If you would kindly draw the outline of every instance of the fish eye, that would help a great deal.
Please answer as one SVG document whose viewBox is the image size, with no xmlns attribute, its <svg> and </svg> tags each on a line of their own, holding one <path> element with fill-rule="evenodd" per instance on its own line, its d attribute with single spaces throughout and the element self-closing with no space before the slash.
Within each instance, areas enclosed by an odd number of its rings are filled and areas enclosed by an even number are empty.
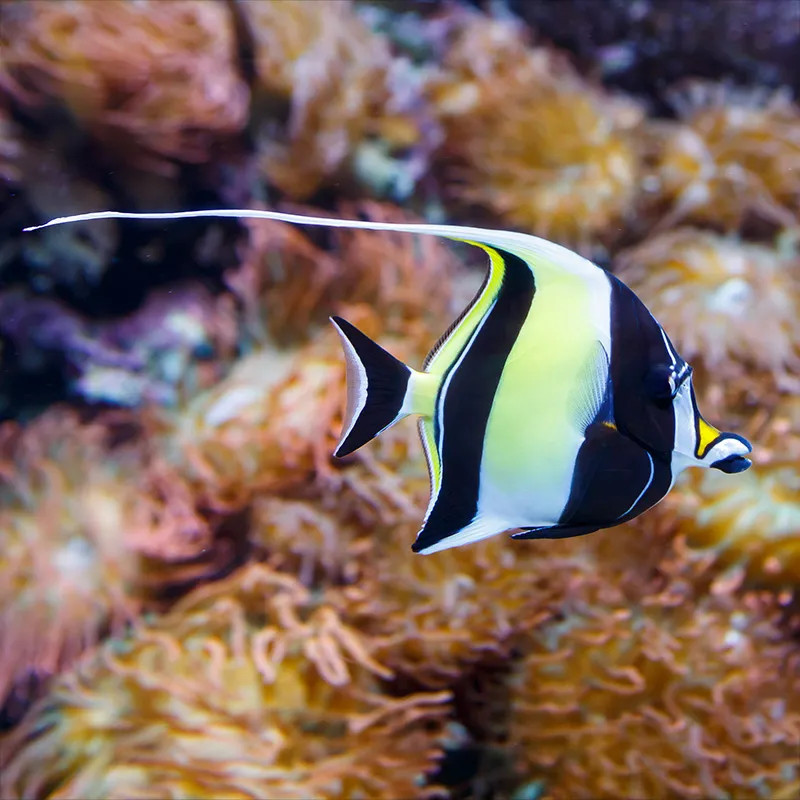
<svg viewBox="0 0 800 800">
<path fill-rule="evenodd" d="M 661 364 L 653 366 L 645 377 L 645 390 L 648 396 L 656 403 L 665 406 L 674 400 L 683 384 L 688 380 L 692 373 L 692 368 L 684 362 L 680 365 L 669 365 Z"/>
<path fill-rule="evenodd" d="M 664 364 L 660 364 L 652 367 L 646 375 L 644 382 L 645 390 L 647 394 L 653 401 L 664 404 L 670 402 L 674 397 L 677 391 L 678 385 L 675 374 L 672 368 Z"/>
</svg>

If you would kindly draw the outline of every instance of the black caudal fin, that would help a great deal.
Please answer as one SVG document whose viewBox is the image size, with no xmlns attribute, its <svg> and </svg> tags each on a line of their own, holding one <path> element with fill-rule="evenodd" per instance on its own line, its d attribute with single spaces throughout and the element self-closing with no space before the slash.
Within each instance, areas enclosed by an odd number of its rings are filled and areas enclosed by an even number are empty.
<svg viewBox="0 0 800 800">
<path fill-rule="evenodd" d="M 412 370 L 344 319 L 337 317 L 330 317 L 341 338 L 346 362 L 347 402 L 342 437 L 334 453 L 338 457 L 348 455 L 375 437 L 379 433 L 411 412 L 403 409 Z"/>
</svg>

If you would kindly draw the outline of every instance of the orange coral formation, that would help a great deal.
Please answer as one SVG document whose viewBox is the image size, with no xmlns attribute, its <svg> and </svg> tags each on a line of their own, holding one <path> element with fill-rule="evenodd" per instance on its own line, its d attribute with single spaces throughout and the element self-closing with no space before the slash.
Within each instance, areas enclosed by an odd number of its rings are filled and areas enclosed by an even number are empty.
<svg viewBox="0 0 800 800">
<path fill-rule="evenodd" d="M 408 550 L 413 539 L 412 527 L 423 516 L 429 481 L 416 428 L 407 422 L 385 431 L 378 440 L 343 460 L 334 460 L 332 470 L 314 476 L 314 481 L 297 486 L 280 497 L 265 495 L 257 496 L 252 504 L 248 538 L 251 543 L 269 562 L 287 569 L 297 569 L 301 575 L 312 576 L 319 567 L 328 580 L 352 582 L 375 573 L 377 559 L 391 541 Z"/>
<path fill-rule="evenodd" d="M 164 443 L 165 456 L 187 479 L 203 505 L 221 511 L 238 510 L 247 504 L 257 491 L 287 489 L 331 470 L 330 457 L 338 432 L 345 372 L 332 329 L 317 342 L 291 353 L 265 348 L 239 360 L 230 374 L 214 388 L 195 397 L 174 421 L 174 430 Z"/>
<path fill-rule="evenodd" d="M 313 244 L 296 226 L 263 220 L 252 220 L 245 223 L 249 231 L 249 240 L 242 250 L 242 265 L 228 275 L 228 282 L 245 305 L 249 326 L 257 337 L 263 327 L 279 342 L 284 343 L 309 334 L 316 323 L 357 303 L 370 304 L 381 317 L 386 330 L 412 337 L 421 354 L 432 345 L 448 318 L 460 310 L 451 307 L 451 282 L 457 271 L 455 256 L 440 239 L 384 232 L 341 230 L 327 232 L 331 240 L 330 251 Z M 392 206 L 374 202 L 363 202 L 356 205 L 343 205 L 340 211 L 342 218 L 363 218 L 376 222 L 409 222 L 418 220 Z M 430 322 L 429 329 L 421 325 L 421 319 Z"/>
<path fill-rule="evenodd" d="M 116 472 L 103 466 L 100 428 L 80 428 L 73 414 L 50 414 L 22 433 L 10 422 L 0 428 L 0 450 L 3 454 L 0 521 L 0 634 L 2 658 L 0 662 L 0 702 L 25 674 L 47 676 L 98 638 L 103 627 L 129 618 L 137 606 L 130 589 L 136 573 L 136 562 L 119 532 L 135 501 Z"/>
<path fill-rule="evenodd" d="M 51 100 L 64 103 L 95 137 L 131 156 L 131 144 L 139 145 L 150 164 L 165 168 L 164 158 L 200 162 L 219 139 L 241 130 L 245 124 L 250 93 L 237 73 L 233 25 L 226 4 L 189 0 L 129 2 L 118 0 L 61 3 L 36 0 L 6 3 L 0 9 L 0 37 L 4 68 L 0 84 L 21 103 L 33 108 Z"/>
<path fill-rule="evenodd" d="M 283 0 L 279 3 L 239 2 L 236 7 L 245 20 L 254 41 L 257 96 L 255 118 L 264 124 L 261 146 L 263 168 L 270 182 L 295 199 L 307 198 L 326 179 L 336 174 L 366 136 L 379 136 L 390 145 L 404 147 L 416 144 L 422 135 L 409 111 L 409 103 L 394 96 L 391 79 L 392 57 L 385 39 L 369 30 L 356 13 L 355 6 L 348 0 Z M 288 104 L 286 125 L 279 123 L 281 107 Z"/>
<path fill-rule="evenodd" d="M 800 255 L 795 242 L 788 236 L 772 247 L 744 242 L 738 239 L 690 228 L 680 228 L 654 237 L 620 255 L 617 263 L 619 276 L 640 296 L 667 330 L 685 357 L 702 364 L 707 370 L 711 381 L 721 381 L 750 369 L 771 372 L 787 389 L 796 386 L 789 373 L 800 374 Z"/>
<path fill-rule="evenodd" d="M 735 90 L 719 85 L 696 82 L 674 96 L 683 124 L 656 123 L 652 127 L 655 137 L 655 165 L 647 183 L 653 201 L 668 209 L 660 225 L 691 221 L 718 225 L 728 230 L 738 229 L 750 212 L 785 227 L 796 225 L 800 215 L 800 109 L 784 92 L 765 96 L 764 92 Z"/>
<path fill-rule="evenodd" d="M 640 123 L 641 111 L 630 102 L 606 96 L 584 83 L 568 65 L 544 48 L 529 48 L 518 29 L 507 22 L 476 15 L 464 15 L 444 60 L 443 73 L 430 85 L 431 101 L 438 110 L 446 132 L 443 155 L 454 162 L 446 172 L 452 177 L 451 190 L 461 200 L 481 205 L 502 216 L 506 222 L 558 240 L 580 244 L 597 237 L 625 218 L 632 209 L 639 179 L 639 155 L 629 133 Z"/>
<path fill-rule="evenodd" d="M 140 624 L 129 637 L 109 643 L 56 682 L 52 690 L 4 748 L 0 792 L 5 797 L 199 797 L 369 797 L 386 798 L 430 796 L 434 790 L 423 783 L 441 752 L 442 726 L 447 710 L 448 693 L 424 693 L 389 696 L 381 691 L 380 682 L 391 673 L 372 657 L 370 641 L 341 621 L 334 598 L 328 595 L 314 596 L 297 581 L 261 566 L 250 566 L 223 581 L 198 588 L 164 618 Z"/>
<path fill-rule="evenodd" d="M 150 559 L 162 567 L 164 581 L 176 576 L 163 567 L 169 562 L 191 560 L 209 549 L 211 532 L 207 523 L 199 514 L 178 475 L 156 458 L 149 459 L 137 445 L 112 450 L 107 442 L 114 429 L 101 423 L 81 424 L 74 413 L 54 410 L 22 429 L 10 422 L 0 427 L 0 572 L 0 641 L 0 703 L 19 680 L 29 674 L 46 677 L 75 658 L 85 647 L 135 614 L 150 587 L 146 565 Z"/>
<path fill-rule="evenodd" d="M 569 604 L 565 618 L 545 625 L 532 636 L 531 651 L 519 667 L 512 684 L 510 741 L 518 754 L 523 779 L 537 781 L 548 798 L 676 797 L 703 798 L 714 796 L 763 797 L 790 796 L 800 785 L 797 751 L 800 741 L 800 672 L 796 647 L 784 640 L 776 624 L 775 606 L 754 597 L 735 598 L 720 590 L 706 596 L 694 594 L 685 578 L 677 575 L 663 592 L 635 604 Z"/>
</svg>

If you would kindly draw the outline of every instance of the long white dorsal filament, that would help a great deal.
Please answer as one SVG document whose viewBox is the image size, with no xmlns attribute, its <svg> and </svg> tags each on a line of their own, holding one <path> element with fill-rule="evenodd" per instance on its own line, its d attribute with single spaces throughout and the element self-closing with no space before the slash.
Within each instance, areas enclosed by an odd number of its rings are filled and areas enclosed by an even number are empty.
<svg viewBox="0 0 800 800">
<path fill-rule="evenodd" d="M 496 232 L 490 229 L 472 228 L 444 225 L 434 225 L 423 223 L 389 223 L 308 216 L 275 211 L 252 209 L 214 209 L 171 212 L 134 212 L 102 211 L 86 213 L 55 218 L 43 224 L 24 228 L 23 231 L 30 232 L 57 225 L 106 219 L 161 220 L 176 220 L 194 218 L 266 219 L 298 224 L 384 231 L 393 231 L 450 236 L 462 238 L 471 233 L 482 240 Z"/>
<path fill-rule="evenodd" d="M 276 211 L 253 209 L 216 209 L 170 212 L 134 212 L 100 211 L 56 218 L 41 225 L 28 227 L 23 230 L 29 232 L 57 225 L 106 219 L 159 220 L 174 220 L 201 218 L 264 219 L 303 225 L 433 235 L 455 240 L 481 243 L 509 250 L 526 259 L 544 257 L 566 271 L 584 275 L 597 269 L 593 264 L 567 248 L 539 237 L 517 232 L 485 228 L 419 223 L 392 223 L 307 216 Z"/>
</svg>

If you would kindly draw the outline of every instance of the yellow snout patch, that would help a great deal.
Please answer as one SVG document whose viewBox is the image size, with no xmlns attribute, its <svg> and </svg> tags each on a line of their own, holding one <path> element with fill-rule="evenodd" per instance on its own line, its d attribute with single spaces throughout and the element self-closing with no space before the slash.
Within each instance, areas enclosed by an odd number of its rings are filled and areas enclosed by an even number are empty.
<svg viewBox="0 0 800 800">
<path fill-rule="evenodd" d="M 713 443 L 721 434 L 719 430 L 705 421 L 702 417 L 698 415 L 698 437 L 696 451 L 697 458 L 701 459 L 705 457 L 710 447 Z"/>
</svg>

